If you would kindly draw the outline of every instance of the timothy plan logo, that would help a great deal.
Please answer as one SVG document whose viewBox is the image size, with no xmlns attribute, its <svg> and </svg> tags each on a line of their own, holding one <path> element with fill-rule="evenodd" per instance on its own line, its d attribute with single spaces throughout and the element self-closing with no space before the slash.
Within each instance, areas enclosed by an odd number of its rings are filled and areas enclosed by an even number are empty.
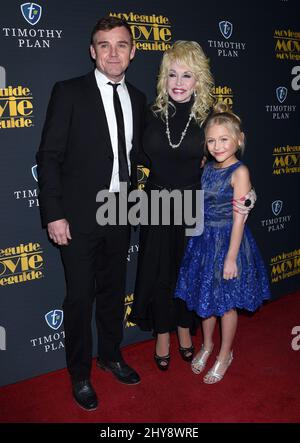
<svg viewBox="0 0 300 443">
<path fill-rule="evenodd" d="M 26 21 L 31 25 L 36 25 L 39 21 L 41 17 L 42 13 L 42 7 L 39 5 L 35 3 L 27 2 L 29 3 L 25 3 L 20 6 L 22 14 Z"/>
<path fill-rule="evenodd" d="M 271 208 L 273 213 L 275 217 L 273 218 L 269 218 L 261 220 L 262 227 L 267 230 L 268 233 L 275 232 L 286 229 L 292 218 L 291 214 L 281 213 L 283 208 L 283 201 L 281 200 L 276 200 L 271 203 Z"/>
<path fill-rule="evenodd" d="M 2 30 L 5 38 L 12 39 L 16 41 L 19 48 L 47 49 L 50 48 L 54 41 L 62 38 L 62 30 L 56 29 L 41 28 L 39 24 L 38 28 L 34 26 L 40 21 L 42 14 L 42 8 L 39 4 L 31 2 L 20 4 L 20 9 L 18 9 L 18 13 L 23 16 L 23 19 L 31 26 L 27 27 L 3 27 Z M 43 13 L 45 15 L 46 8 L 45 6 Z"/>
<path fill-rule="evenodd" d="M 246 49 L 246 43 L 238 41 L 231 41 L 230 39 L 233 33 L 233 24 L 227 20 L 223 20 L 218 23 L 218 27 L 221 34 L 224 39 L 218 39 L 219 35 L 213 39 L 208 40 L 209 47 L 217 49 L 217 55 L 224 57 L 239 57 L 240 53 Z"/>
<path fill-rule="evenodd" d="M 283 203 L 281 200 L 277 200 L 272 202 L 272 211 L 275 216 L 278 216 L 280 213 L 282 209 Z"/>
<path fill-rule="evenodd" d="M 27 203 L 29 208 L 37 207 L 39 206 L 38 191 L 38 187 L 29 189 L 27 188 L 14 191 L 13 194 L 15 199 L 21 202 Z M 37 165 L 35 165 L 31 167 L 31 174 L 35 182 L 38 182 L 37 167 Z"/>
<path fill-rule="evenodd" d="M 58 351 L 64 348 L 64 344 L 65 334 L 64 330 L 57 331 L 61 326 L 63 322 L 63 311 L 58 309 L 54 309 L 45 314 L 45 321 L 49 327 L 58 332 L 50 333 L 50 334 L 32 338 L 30 340 L 32 347 L 45 353 L 50 353 L 53 351 Z"/>
<path fill-rule="evenodd" d="M 233 29 L 233 26 L 231 22 L 227 21 L 224 20 L 224 21 L 219 22 L 219 28 L 224 38 L 228 39 L 231 37 Z"/>
<path fill-rule="evenodd" d="M 288 92 L 286 87 L 281 86 L 276 88 L 276 94 L 277 100 L 281 103 L 283 103 L 285 100 L 287 96 L 287 92 Z"/>
<path fill-rule="evenodd" d="M 287 120 L 294 114 L 296 110 L 296 106 L 297 105 L 284 103 L 286 101 L 288 94 L 288 89 L 284 86 L 280 86 L 275 89 L 275 93 L 277 101 L 277 103 L 275 104 L 269 104 L 265 105 L 266 112 L 271 114 L 272 115 L 272 119 L 281 120 Z"/>
<path fill-rule="evenodd" d="M 59 329 L 62 324 L 63 320 L 63 311 L 61 310 L 60 310 L 57 309 L 49 311 L 46 315 L 45 313 L 45 318 L 47 325 L 51 328 L 55 330 Z"/>
</svg>

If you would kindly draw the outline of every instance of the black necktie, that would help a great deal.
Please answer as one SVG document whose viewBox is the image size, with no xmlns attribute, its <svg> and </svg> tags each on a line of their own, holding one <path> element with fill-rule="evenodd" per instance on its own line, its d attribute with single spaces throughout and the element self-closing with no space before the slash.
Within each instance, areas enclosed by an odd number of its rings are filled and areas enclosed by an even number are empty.
<svg viewBox="0 0 300 443">
<path fill-rule="evenodd" d="M 113 87 L 113 99 L 114 107 L 116 118 L 118 134 L 118 152 L 119 174 L 119 181 L 122 182 L 130 183 L 129 171 L 128 170 L 127 153 L 126 149 L 125 132 L 123 114 L 119 97 L 117 90 L 117 87 L 121 84 L 119 83 L 114 84 L 110 82 L 108 84 Z"/>
</svg>

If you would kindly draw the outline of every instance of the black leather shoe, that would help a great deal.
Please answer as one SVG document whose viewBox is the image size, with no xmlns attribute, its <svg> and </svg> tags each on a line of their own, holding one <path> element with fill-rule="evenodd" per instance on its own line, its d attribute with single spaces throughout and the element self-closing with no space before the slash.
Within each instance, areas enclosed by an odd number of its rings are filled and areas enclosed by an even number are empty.
<svg viewBox="0 0 300 443">
<path fill-rule="evenodd" d="M 95 410 L 98 406 L 98 402 L 96 394 L 89 380 L 87 379 L 88 380 L 84 380 L 77 382 L 73 383 L 72 388 L 73 396 L 78 405 L 82 407 L 84 409 L 90 411 Z"/>
<path fill-rule="evenodd" d="M 123 361 L 107 361 L 105 362 L 98 358 L 97 361 L 97 366 L 102 369 L 108 371 L 112 372 L 112 374 L 116 377 L 118 381 L 122 383 L 131 385 L 140 383 L 140 377 L 135 370 L 129 366 Z"/>
</svg>

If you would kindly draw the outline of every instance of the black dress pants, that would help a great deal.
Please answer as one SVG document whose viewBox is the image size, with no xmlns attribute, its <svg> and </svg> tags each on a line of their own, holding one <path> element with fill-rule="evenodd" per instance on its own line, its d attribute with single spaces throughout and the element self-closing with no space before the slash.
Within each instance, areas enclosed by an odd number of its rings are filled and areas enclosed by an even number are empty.
<svg viewBox="0 0 300 443">
<path fill-rule="evenodd" d="M 91 324 L 94 300 L 96 304 L 96 320 L 98 340 L 98 356 L 105 361 L 116 361 L 121 359 L 120 345 L 123 335 L 124 301 L 126 277 L 126 266 L 130 235 L 130 226 L 98 226 L 90 233 L 76 233 L 71 231 L 72 239 L 68 246 L 61 247 L 61 253 L 65 271 L 67 293 L 63 304 L 64 316 L 66 357 L 67 365 L 72 381 L 79 381 L 90 377 L 92 358 L 92 333 Z"/>
</svg>

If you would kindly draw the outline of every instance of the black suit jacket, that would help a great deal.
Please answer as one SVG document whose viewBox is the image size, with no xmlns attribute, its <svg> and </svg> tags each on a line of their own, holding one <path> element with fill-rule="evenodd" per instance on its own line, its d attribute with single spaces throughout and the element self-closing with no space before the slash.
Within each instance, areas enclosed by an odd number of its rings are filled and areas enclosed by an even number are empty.
<svg viewBox="0 0 300 443">
<path fill-rule="evenodd" d="M 113 154 L 107 121 L 101 95 L 96 82 L 94 70 L 85 76 L 55 83 L 48 108 L 37 158 L 40 193 L 39 197 L 42 222 L 45 227 L 48 223 L 65 217 L 75 229 L 86 231 L 93 229 L 96 225 L 96 211 L 99 205 L 96 201 L 96 195 L 99 190 L 108 189 L 110 184 L 113 165 Z M 133 135 L 132 148 L 130 156 L 131 166 L 131 183 L 134 188 L 137 184 L 137 159 L 141 144 L 146 104 L 145 95 L 130 84 L 126 82 L 131 101 L 133 116 Z"/>
</svg>

